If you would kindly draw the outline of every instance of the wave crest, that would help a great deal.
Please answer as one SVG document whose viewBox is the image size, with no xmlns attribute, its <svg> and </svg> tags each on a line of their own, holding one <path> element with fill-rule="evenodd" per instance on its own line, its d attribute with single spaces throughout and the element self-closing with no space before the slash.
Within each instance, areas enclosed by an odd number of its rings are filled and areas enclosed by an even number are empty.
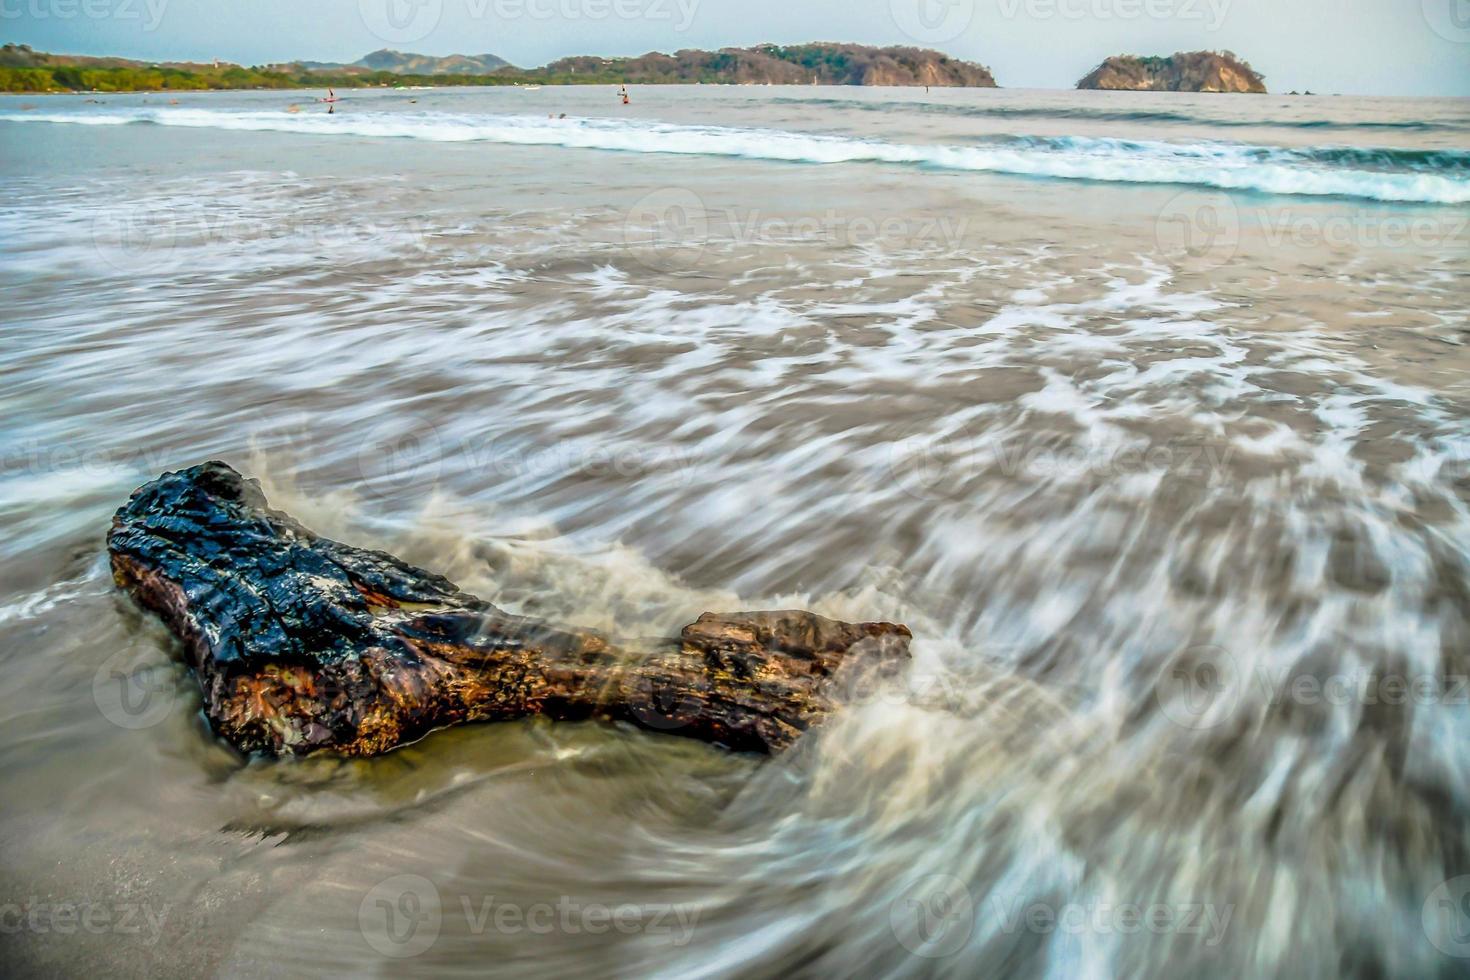
<svg viewBox="0 0 1470 980">
<path fill-rule="evenodd" d="M 412 115 L 379 113 L 293 115 L 279 112 L 188 109 L 131 109 L 108 113 L 0 113 L 0 120 L 101 125 L 148 124 L 196 128 L 409 139 L 433 142 L 483 142 L 631 152 L 731 157 L 778 162 L 817 164 L 866 162 L 1066 180 L 1187 185 L 1285 195 L 1346 197 L 1391 202 L 1434 204 L 1470 204 L 1470 179 L 1458 176 L 1470 168 L 1470 156 L 1462 152 L 1343 148 L 1295 149 L 1212 142 L 1182 143 L 1070 137 L 1054 138 L 1015 137 L 971 146 L 915 144 L 777 130 L 586 118 L 555 120 L 529 116 L 426 113 Z"/>
</svg>

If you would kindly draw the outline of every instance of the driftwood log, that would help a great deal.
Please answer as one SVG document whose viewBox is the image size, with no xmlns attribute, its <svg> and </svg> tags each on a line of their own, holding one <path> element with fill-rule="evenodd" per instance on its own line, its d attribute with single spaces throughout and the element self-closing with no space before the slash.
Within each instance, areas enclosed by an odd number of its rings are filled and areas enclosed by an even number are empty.
<svg viewBox="0 0 1470 980">
<path fill-rule="evenodd" d="M 801 611 L 702 615 L 676 639 L 637 651 L 622 648 L 602 634 L 508 614 L 435 576 L 384 553 L 358 549 L 315 535 L 285 514 L 270 510 L 259 486 L 219 461 L 165 475 L 139 489 L 114 518 L 108 544 L 115 581 L 143 607 L 157 614 L 178 638 L 201 686 L 205 712 L 217 733 L 244 753 L 299 754 L 322 750 L 371 756 L 458 722 L 516 719 L 538 714 L 561 720 L 610 719 L 750 751 L 778 752 L 833 708 L 832 677 L 844 660 L 891 666 L 908 657 L 909 629 L 888 623 L 846 624 Z"/>
</svg>

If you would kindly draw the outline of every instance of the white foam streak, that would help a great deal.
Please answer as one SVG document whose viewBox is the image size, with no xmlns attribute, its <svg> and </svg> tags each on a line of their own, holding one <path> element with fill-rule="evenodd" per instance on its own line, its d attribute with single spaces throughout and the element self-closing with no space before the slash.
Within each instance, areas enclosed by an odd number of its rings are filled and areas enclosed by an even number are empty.
<svg viewBox="0 0 1470 980">
<path fill-rule="evenodd" d="M 481 142 L 649 153 L 719 156 L 782 162 L 824 164 L 870 162 L 1059 179 L 1133 183 L 1179 184 L 1287 195 L 1352 197 L 1389 202 L 1441 204 L 1470 203 L 1470 181 L 1436 174 L 1384 172 L 1259 161 L 1244 146 L 1231 153 L 1214 146 L 1086 140 L 990 146 L 923 145 L 775 130 L 584 118 L 557 120 L 536 117 L 434 113 L 291 114 L 280 112 L 185 109 L 132 109 L 109 113 L 3 113 L 0 120 L 95 125 L 146 123 L 179 127 L 422 140 L 432 142 Z"/>
</svg>

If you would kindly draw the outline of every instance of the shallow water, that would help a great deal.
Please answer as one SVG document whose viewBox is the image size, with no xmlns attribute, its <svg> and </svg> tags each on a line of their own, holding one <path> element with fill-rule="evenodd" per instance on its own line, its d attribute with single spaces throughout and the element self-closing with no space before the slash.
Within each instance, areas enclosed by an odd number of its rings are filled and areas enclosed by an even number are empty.
<svg viewBox="0 0 1470 980">
<path fill-rule="evenodd" d="M 0 567 L 0 942 L 15 973 L 316 974 L 1075 976 L 1453 976 L 1470 963 L 1470 834 L 1470 438 L 1470 104 L 1463 100 L 1227 98 L 1070 93 L 686 87 L 638 90 L 626 117 L 607 89 L 355 93 L 328 118 L 305 92 L 0 100 L 1 448 Z M 842 618 L 906 621 L 917 635 L 911 675 L 854 703 L 784 757 L 768 762 L 618 727 L 529 723 L 450 730 L 376 760 L 242 761 L 212 740 L 166 633 L 110 589 L 102 540 L 111 511 L 153 474 L 216 457 L 262 479 L 273 502 L 324 534 L 396 552 L 507 608 L 632 636 L 670 635 L 704 610 L 799 606 Z"/>
</svg>

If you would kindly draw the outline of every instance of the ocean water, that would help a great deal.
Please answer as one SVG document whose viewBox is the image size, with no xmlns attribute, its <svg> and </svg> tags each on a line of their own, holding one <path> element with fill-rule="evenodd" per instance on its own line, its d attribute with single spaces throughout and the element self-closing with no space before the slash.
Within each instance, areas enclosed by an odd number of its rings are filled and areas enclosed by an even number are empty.
<svg viewBox="0 0 1470 980">
<path fill-rule="evenodd" d="M 8 974 L 304 975 L 1226 977 L 1463 976 L 1470 952 L 1470 101 L 818 88 L 639 87 L 625 108 L 606 87 L 348 92 L 330 116 L 312 92 L 0 98 L 0 662 L 0 946 Z M 212 457 L 260 479 L 274 503 L 324 534 L 397 553 L 508 609 L 630 636 L 671 635 L 706 610 L 802 607 L 840 618 L 902 620 L 915 631 L 914 664 L 772 761 L 625 728 L 531 722 L 448 730 L 374 760 L 241 760 L 212 738 L 168 635 L 111 587 L 103 542 L 111 512 L 151 476 Z"/>
</svg>

